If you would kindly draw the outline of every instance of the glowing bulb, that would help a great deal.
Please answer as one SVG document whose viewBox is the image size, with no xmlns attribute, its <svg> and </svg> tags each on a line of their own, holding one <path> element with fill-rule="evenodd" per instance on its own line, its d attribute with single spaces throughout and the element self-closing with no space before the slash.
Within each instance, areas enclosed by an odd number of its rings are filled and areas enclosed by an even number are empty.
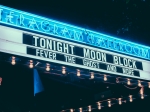
<svg viewBox="0 0 150 112">
<path fill-rule="evenodd" d="M 66 74 L 66 68 L 64 67 L 62 67 L 62 74 Z"/>
<path fill-rule="evenodd" d="M 99 101 L 97 104 L 98 106 L 99 111 L 101 108 L 101 103 Z"/>
<path fill-rule="evenodd" d="M 130 79 L 127 79 L 127 84 L 130 85 L 131 84 Z"/>
<path fill-rule="evenodd" d="M 77 76 L 80 76 L 80 70 L 77 70 Z"/>
<path fill-rule="evenodd" d="M 12 61 L 11 64 L 14 65 L 16 64 L 15 59 L 15 57 L 12 57 Z"/>
<path fill-rule="evenodd" d="M 100 105 L 102 104 L 99 102 L 97 102 L 98 107 Z"/>
<path fill-rule="evenodd" d="M 138 80 L 138 86 L 141 87 L 141 82 L 142 81 Z"/>
<path fill-rule="evenodd" d="M 50 71 L 50 67 L 46 67 L 46 71 Z"/>
<path fill-rule="evenodd" d="M 91 75 L 91 79 L 94 79 L 94 73 L 92 71 Z"/>
<path fill-rule="evenodd" d="M 16 64 L 15 60 L 12 60 L 11 64 L 14 65 Z"/>
<path fill-rule="evenodd" d="M 29 68 L 33 68 L 33 62 L 34 61 L 30 60 Z"/>
<path fill-rule="evenodd" d="M 111 107 L 111 101 L 109 99 L 108 103 L 108 107 Z"/>
<path fill-rule="evenodd" d="M 104 81 L 107 81 L 107 77 L 108 76 L 104 75 Z"/>
<path fill-rule="evenodd" d="M 142 93 L 141 95 L 141 99 L 144 99 L 144 95 Z"/>
<path fill-rule="evenodd" d="M 82 112 L 82 108 L 79 108 L 79 112 Z"/>
<path fill-rule="evenodd" d="M 150 88 L 150 82 L 148 82 L 148 88 Z"/>
<path fill-rule="evenodd" d="M 144 92 L 144 88 L 142 87 L 141 87 L 140 92 L 141 96 Z"/>
<path fill-rule="evenodd" d="M 119 101 L 119 105 L 123 104 L 122 103 L 121 98 L 119 98 L 118 101 Z"/>
<path fill-rule="evenodd" d="M 88 111 L 91 112 L 91 106 L 88 106 Z"/>
<path fill-rule="evenodd" d="M 73 109 L 70 109 L 70 112 L 73 112 Z"/>
<path fill-rule="evenodd" d="M 50 71 L 50 66 L 51 65 L 47 64 L 46 69 L 46 71 Z"/>
<path fill-rule="evenodd" d="M 33 68 L 33 63 L 30 63 L 29 67 L 32 68 Z"/>
<path fill-rule="evenodd" d="M 117 77 L 116 79 L 116 83 L 119 83 L 119 79 Z"/>
<path fill-rule="evenodd" d="M 129 101 L 132 102 L 133 101 L 132 96 L 133 95 L 129 95 Z"/>
<path fill-rule="evenodd" d="M 2 82 L 2 77 L 0 77 L 0 86 Z"/>
</svg>

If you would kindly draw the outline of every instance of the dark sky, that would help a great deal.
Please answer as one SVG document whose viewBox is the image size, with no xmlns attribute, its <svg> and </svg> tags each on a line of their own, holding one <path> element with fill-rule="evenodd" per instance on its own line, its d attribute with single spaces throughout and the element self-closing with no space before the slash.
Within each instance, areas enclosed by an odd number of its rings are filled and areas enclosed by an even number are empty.
<svg viewBox="0 0 150 112">
<path fill-rule="evenodd" d="M 104 33 L 121 38 L 149 46 L 150 44 L 149 37 L 150 39 L 150 0 L 12 0 L 14 1 L 8 0 L 0 0 L 0 4 L 14 8 L 28 12 L 35 14 L 53 19 L 64 22 L 79 26 L 97 31 Z"/>
</svg>

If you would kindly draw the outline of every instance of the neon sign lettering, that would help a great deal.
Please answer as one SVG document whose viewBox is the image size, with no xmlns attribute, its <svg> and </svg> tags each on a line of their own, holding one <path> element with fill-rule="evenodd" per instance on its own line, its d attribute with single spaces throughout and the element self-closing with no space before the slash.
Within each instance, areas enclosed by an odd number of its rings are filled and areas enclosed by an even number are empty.
<svg viewBox="0 0 150 112">
<path fill-rule="evenodd" d="M 124 40 L 113 37 L 89 30 L 71 25 L 63 23 L 53 20 L 45 18 L 28 13 L 10 8 L 3 6 L 0 5 L 0 23 L 4 25 L 8 25 L 13 26 L 20 28 L 25 29 L 32 31 L 34 31 L 48 35 L 52 35 L 60 38 L 67 39 L 81 43 L 94 46 L 100 48 L 102 48 L 118 52 L 146 59 L 150 60 L 150 47 L 145 46 L 137 44 Z"/>
</svg>

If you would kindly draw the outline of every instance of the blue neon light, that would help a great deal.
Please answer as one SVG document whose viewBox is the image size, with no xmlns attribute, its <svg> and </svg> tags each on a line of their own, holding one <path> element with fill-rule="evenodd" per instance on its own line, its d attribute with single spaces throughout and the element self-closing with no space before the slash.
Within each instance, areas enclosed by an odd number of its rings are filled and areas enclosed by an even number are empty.
<svg viewBox="0 0 150 112">
<path fill-rule="evenodd" d="M 26 29 L 33 31 L 39 32 L 45 34 L 51 35 L 67 39 L 75 41 L 89 45 L 95 46 L 100 48 L 104 48 L 110 50 L 126 54 L 150 60 L 150 47 L 149 47 L 131 42 L 121 39 L 120 39 L 110 36 L 100 33 L 89 30 L 71 25 L 63 23 L 53 20 L 38 16 L 28 13 L 14 9 L 3 6 L 0 5 L 0 23 L 5 24 L 16 27 Z"/>
</svg>

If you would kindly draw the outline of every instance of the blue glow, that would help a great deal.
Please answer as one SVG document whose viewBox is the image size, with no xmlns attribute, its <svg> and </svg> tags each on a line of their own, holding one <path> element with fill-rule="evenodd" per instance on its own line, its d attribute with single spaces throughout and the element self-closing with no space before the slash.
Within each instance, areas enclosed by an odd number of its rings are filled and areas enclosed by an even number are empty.
<svg viewBox="0 0 150 112">
<path fill-rule="evenodd" d="M 95 47 L 103 48 L 114 51 L 126 54 L 133 56 L 139 57 L 141 58 L 150 60 L 150 47 L 149 47 L 131 42 L 121 39 L 120 39 L 110 36 L 100 33 L 89 30 L 71 25 L 60 22 L 50 19 L 45 18 L 21 11 L 3 6 L 0 5 L 0 23 L 25 29 L 32 31 L 34 31 L 49 35 L 51 35 L 66 39 L 72 40 L 77 42 L 84 43 L 88 45 L 97 46 Z"/>
<path fill-rule="evenodd" d="M 39 75 L 37 70 L 35 68 L 34 71 L 34 96 L 38 93 L 42 92 L 43 90 L 44 92 L 44 87 L 43 86 Z"/>
</svg>

